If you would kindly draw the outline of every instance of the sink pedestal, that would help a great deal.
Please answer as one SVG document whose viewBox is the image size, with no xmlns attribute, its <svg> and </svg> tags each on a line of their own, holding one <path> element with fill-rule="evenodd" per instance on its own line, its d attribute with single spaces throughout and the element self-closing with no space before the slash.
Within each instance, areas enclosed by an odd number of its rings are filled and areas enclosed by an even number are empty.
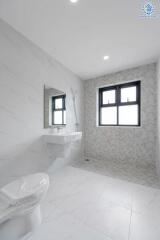
<svg viewBox="0 0 160 240">
<path fill-rule="evenodd" d="M 81 141 L 82 137 L 82 132 L 73 132 L 71 133 L 65 133 L 53 134 L 49 134 L 44 136 L 44 141 L 46 142 L 47 146 L 48 153 L 49 157 L 51 160 L 51 164 L 48 170 L 48 173 L 52 173 L 57 170 L 67 165 L 72 163 L 73 161 L 77 161 L 81 159 L 82 153 Z"/>
</svg>

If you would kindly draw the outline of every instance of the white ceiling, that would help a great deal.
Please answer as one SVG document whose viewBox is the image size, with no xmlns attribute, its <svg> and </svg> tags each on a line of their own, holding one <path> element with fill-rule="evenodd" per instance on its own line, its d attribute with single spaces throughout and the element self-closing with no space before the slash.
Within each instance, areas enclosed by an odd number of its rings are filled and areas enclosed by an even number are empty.
<svg viewBox="0 0 160 240">
<path fill-rule="evenodd" d="M 0 17 L 56 59 L 83 79 L 88 79 L 112 72 L 154 61 L 157 59 L 160 53 L 160 0 L 151 1 L 155 4 L 155 10 L 154 17 L 149 19 L 142 17 L 143 12 L 142 9 L 145 0 L 81 0 L 76 4 L 71 4 L 69 0 L 0 0 Z M 103 55 L 110 55 L 109 61 L 103 61 Z"/>
</svg>

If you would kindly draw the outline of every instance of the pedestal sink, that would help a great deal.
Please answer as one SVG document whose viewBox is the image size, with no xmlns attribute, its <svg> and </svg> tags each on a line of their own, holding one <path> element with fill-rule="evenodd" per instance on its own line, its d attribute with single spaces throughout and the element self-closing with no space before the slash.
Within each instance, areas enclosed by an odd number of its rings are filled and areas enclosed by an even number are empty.
<svg viewBox="0 0 160 240">
<path fill-rule="evenodd" d="M 50 158 L 51 162 L 50 166 L 48 170 L 48 174 L 50 175 L 52 174 L 59 169 L 60 169 L 65 166 L 72 163 L 72 162 L 79 161 L 82 159 L 82 148 L 81 146 L 82 132 L 73 132 L 69 133 L 62 133 L 50 134 L 44 135 L 44 140 L 47 146 L 47 151 L 49 155 L 49 160 Z"/>
<path fill-rule="evenodd" d="M 50 134 L 44 135 L 44 139 L 46 143 L 58 144 L 63 145 L 77 141 L 81 139 L 82 137 L 82 132 L 73 132 L 69 133 L 62 133 Z"/>
</svg>

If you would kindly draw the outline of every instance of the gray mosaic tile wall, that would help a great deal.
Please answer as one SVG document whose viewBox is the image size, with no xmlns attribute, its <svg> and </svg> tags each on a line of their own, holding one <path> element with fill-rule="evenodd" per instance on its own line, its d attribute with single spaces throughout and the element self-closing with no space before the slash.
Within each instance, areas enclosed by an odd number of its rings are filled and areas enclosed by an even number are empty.
<svg viewBox="0 0 160 240">
<path fill-rule="evenodd" d="M 157 110 L 158 116 L 158 129 L 157 133 L 158 131 L 157 138 L 157 171 L 160 179 L 160 58 L 157 64 L 157 84 L 158 82 L 157 86 L 158 84 L 157 88 L 158 92 L 157 96 L 158 102 Z"/>
<path fill-rule="evenodd" d="M 156 63 L 142 66 L 136 68 L 123 71 L 108 75 L 98 78 L 89 80 L 84 82 L 85 96 L 85 117 L 84 121 L 85 131 L 84 138 L 85 136 L 85 157 L 90 158 L 98 159 L 105 162 L 113 162 L 117 163 L 128 164 L 135 166 L 148 166 L 155 167 L 156 159 L 156 145 L 157 123 L 157 84 Z M 97 127 L 97 91 L 99 87 L 132 81 L 141 79 L 141 127 Z"/>
</svg>

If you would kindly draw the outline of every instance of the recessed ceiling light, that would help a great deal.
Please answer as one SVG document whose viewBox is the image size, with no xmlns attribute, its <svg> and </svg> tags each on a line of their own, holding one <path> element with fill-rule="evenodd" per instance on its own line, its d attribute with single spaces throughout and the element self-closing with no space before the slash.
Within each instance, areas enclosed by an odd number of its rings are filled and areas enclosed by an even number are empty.
<svg viewBox="0 0 160 240">
<path fill-rule="evenodd" d="M 104 60 L 108 60 L 109 58 L 109 56 L 107 55 L 103 57 Z"/>
<path fill-rule="evenodd" d="M 79 1 L 77 0 L 70 0 L 71 3 L 77 3 Z"/>
</svg>

